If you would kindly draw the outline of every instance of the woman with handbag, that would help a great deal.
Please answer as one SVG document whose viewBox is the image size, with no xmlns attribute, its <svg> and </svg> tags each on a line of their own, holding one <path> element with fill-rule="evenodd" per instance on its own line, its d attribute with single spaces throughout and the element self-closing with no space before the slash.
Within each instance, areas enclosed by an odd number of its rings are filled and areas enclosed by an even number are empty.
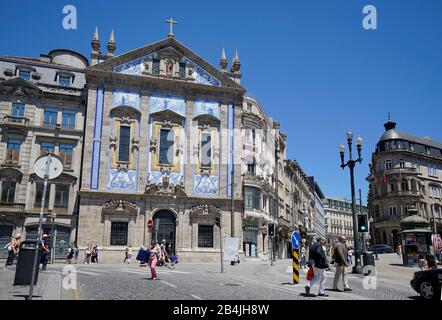
<svg viewBox="0 0 442 320">
<path fill-rule="evenodd" d="M 156 266 L 161 254 L 160 248 L 157 244 L 156 240 L 152 240 L 151 242 L 151 246 L 149 250 L 149 261 L 148 261 L 151 273 L 151 280 L 156 280 L 157 278 Z"/>
</svg>

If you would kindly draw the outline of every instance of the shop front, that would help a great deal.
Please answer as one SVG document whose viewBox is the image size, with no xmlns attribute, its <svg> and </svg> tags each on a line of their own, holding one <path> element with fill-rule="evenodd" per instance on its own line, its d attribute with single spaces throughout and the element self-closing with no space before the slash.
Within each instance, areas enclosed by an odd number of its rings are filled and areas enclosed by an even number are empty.
<svg viewBox="0 0 442 320">
<path fill-rule="evenodd" d="M 258 223 L 248 223 L 243 226 L 243 249 L 246 257 L 258 257 L 258 234 L 259 228 Z"/>
</svg>

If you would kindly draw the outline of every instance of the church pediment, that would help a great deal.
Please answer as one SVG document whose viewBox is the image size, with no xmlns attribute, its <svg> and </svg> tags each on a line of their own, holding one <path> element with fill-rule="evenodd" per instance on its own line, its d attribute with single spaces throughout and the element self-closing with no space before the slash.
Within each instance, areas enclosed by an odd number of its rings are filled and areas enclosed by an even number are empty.
<svg viewBox="0 0 442 320">
<path fill-rule="evenodd" d="M 169 38 L 107 60 L 91 67 L 90 69 L 138 76 L 155 77 L 180 81 L 191 82 L 204 85 L 236 88 L 241 90 L 242 87 L 225 74 L 194 53 L 189 49 L 173 38 Z"/>
<path fill-rule="evenodd" d="M 0 88 L 5 92 L 12 95 L 17 96 L 29 96 L 41 93 L 41 91 L 36 85 L 21 78 L 12 78 L 14 79 L 10 79 L 0 82 Z"/>
</svg>

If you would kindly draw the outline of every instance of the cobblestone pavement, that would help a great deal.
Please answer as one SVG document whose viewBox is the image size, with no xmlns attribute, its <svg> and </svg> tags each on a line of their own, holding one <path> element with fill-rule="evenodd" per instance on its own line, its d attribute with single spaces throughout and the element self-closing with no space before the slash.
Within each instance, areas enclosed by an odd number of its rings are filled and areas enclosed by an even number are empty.
<svg viewBox="0 0 442 320">
<path fill-rule="evenodd" d="M 77 290 L 66 290 L 62 288 L 62 271 L 65 266 L 61 264 L 49 265 L 47 270 L 40 273 L 39 282 L 35 289 L 36 299 L 56 299 L 116 300 L 157 299 L 182 300 L 221 300 L 253 299 L 260 300 L 309 300 L 313 299 L 352 300 L 384 300 L 417 299 L 417 295 L 408 284 L 416 270 L 397 265 L 399 257 L 383 255 L 377 263 L 378 280 L 376 289 L 364 289 L 362 284 L 364 280 L 363 276 L 349 275 L 349 282 L 354 292 L 346 293 L 327 291 L 330 297 L 309 297 L 304 295 L 305 277 L 305 269 L 300 272 L 301 285 L 292 285 L 291 260 L 277 260 L 272 267 L 269 261 L 243 262 L 235 266 L 225 263 L 225 273 L 220 274 L 220 263 L 190 264 L 178 264 L 174 270 L 158 266 L 159 279 L 155 281 L 149 280 L 150 272 L 148 267 L 141 267 L 137 264 L 105 264 L 75 265 L 77 284 Z M 11 268 L 0 272 L 0 299 L 23 299 L 29 287 L 12 287 L 14 272 Z M 334 275 L 334 268 L 326 273 L 326 288 L 331 288 Z M 318 288 L 314 287 L 311 292 L 316 295 Z"/>
</svg>

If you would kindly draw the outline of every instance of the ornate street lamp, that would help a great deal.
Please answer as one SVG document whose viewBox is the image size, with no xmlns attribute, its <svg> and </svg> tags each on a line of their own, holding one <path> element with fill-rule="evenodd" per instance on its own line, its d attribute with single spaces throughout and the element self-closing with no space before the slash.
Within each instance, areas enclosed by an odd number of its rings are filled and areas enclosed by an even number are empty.
<svg viewBox="0 0 442 320">
<path fill-rule="evenodd" d="M 362 146 L 362 138 L 358 136 L 356 140 L 356 145 L 358 154 L 358 158 L 355 160 L 353 160 L 352 155 L 352 151 L 353 133 L 348 131 L 346 135 L 349 148 L 349 159 L 346 163 L 344 162 L 345 154 L 345 146 L 340 144 L 339 150 L 341 162 L 341 168 L 349 167 L 350 171 L 351 189 L 352 203 L 353 225 L 354 238 L 355 260 L 355 265 L 352 271 L 353 273 L 362 274 L 363 272 L 363 268 L 361 262 L 361 258 L 360 245 L 358 237 L 357 217 L 356 206 L 355 190 L 354 181 L 354 168 L 356 164 L 362 162 L 361 152 Z"/>
</svg>

